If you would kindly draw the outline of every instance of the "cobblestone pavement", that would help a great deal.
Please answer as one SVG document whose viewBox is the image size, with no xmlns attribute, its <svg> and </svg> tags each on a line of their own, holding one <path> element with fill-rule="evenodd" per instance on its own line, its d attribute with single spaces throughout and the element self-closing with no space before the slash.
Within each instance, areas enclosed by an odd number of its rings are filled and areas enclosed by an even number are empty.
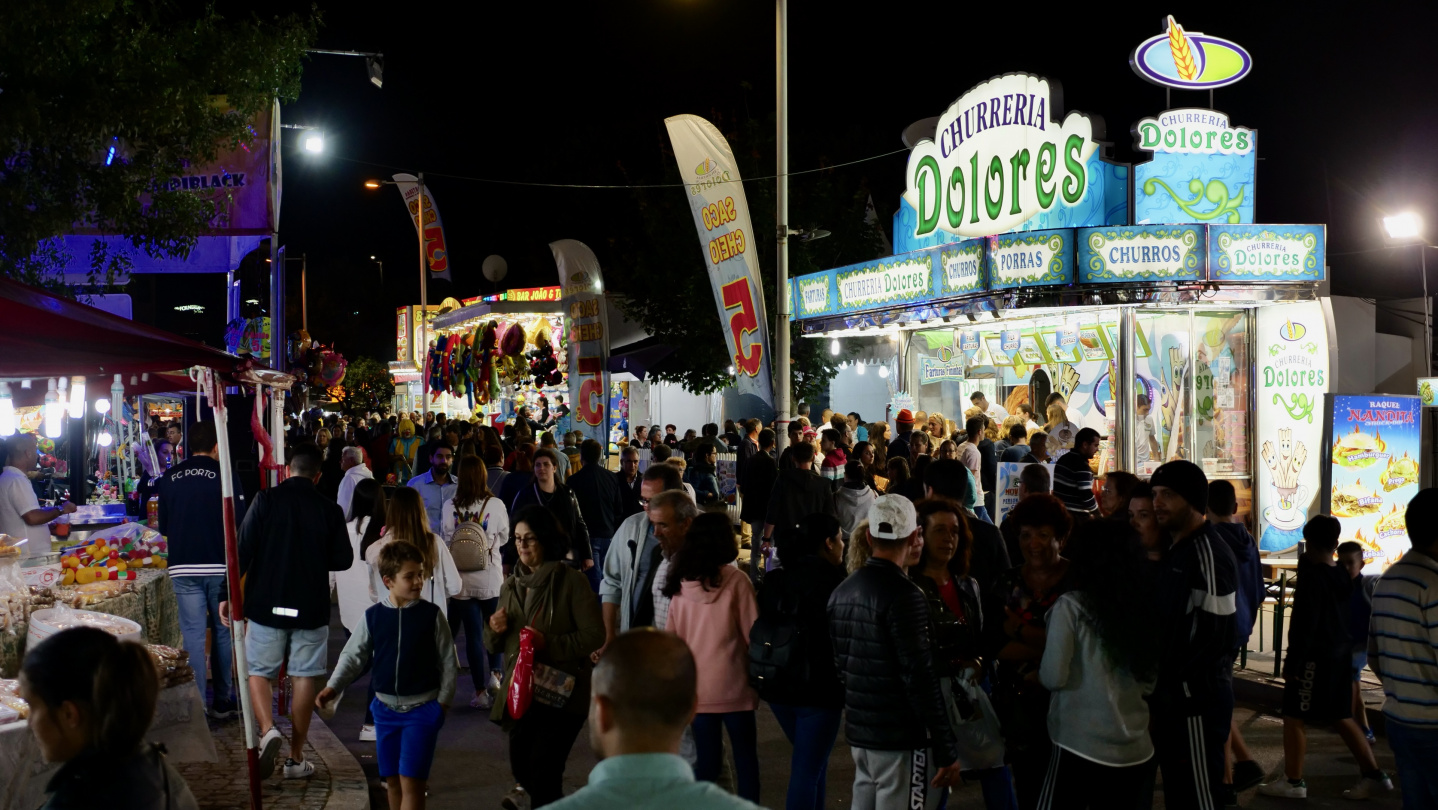
<svg viewBox="0 0 1438 810">
<path fill-rule="evenodd" d="M 274 774 L 263 780 L 263 807 L 269 810 L 362 810 L 370 805 L 363 774 L 358 763 L 318 717 L 312 720 L 304 757 L 314 763 L 317 772 L 306 780 L 284 780 L 280 774 L 284 759 L 289 753 L 290 720 L 280 717 L 276 725 L 287 738 L 281 749 Z M 218 761 L 183 763 L 176 765 L 204 810 L 249 810 L 248 775 L 241 721 L 216 721 L 212 719 L 208 721 L 215 742 Z"/>
</svg>

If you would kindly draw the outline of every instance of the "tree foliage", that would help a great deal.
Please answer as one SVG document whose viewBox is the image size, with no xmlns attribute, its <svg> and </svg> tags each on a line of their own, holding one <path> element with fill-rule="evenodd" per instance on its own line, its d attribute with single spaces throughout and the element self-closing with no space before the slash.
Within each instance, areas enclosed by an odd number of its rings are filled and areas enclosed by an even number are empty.
<svg viewBox="0 0 1438 810">
<path fill-rule="evenodd" d="M 368 357 L 359 357 L 347 367 L 342 385 L 330 390 L 332 395 L 336 394 L 344 412 L 351 414 L 369 412 L 387 413 L 392 407 L 395 391 L 387 363 Z"/>
<path fill-rule="evenodd" d="M 318 13 L 267 20 L 226 20 L 209 4 L 162 0 L 10 0 L 0 16 L 0 141 L 5 145 L 0 172 L 0 275 L 59 290 L 58 266 L 65 258 L 48 239 L 82 228 L 124 235 L 132 245 L 156 257 L 186 255 L 216 215 L 216 203 L 186 190 L 162 188 L 155 183 L 214 160 L 219 152 L 250 141 L 249 121 L 278 97 L 284 102 L 298 96 L 303 51 L 313 42 L 319 22 Z M 100 250 L 90 257 L 92 272 L 102 276 L 127 269 L 125 259 Z M 112 143 L 122 147 L 108 166 L 104 158 Z"/>
<path fill-rule="evenodd" d="M 686 193 L 680 188 L 634 189 L 639 225 L 632 240 L 616 245 L 622 260 L 607 270 L 611 287 L 625 295 L 620 307 L 661 342 L 681 349 L 683 360 L 657 372 L 657 378 L 677 383 L 693 393 L 715 392 L 732 384 L 729 351 Z M 790 176 L 790 228 L 823 228 L 833 235 L 809 243 L 789 239 L 789 276 L 796 276 L 884 255 L 882 230 L 869 211 L 870 197 L 862 171 L 851 168 Z M 756 251 L 765 294 L 764 304 L 773 341 L 779 300 L 774 282 L 777 256 L 775 180 L 745 180 L 744 186 L 754 230 L 747 244 Z M 823 393 L 845 357 L 830 355 L 827 341 L 802 338 L 796 323 L 791 325 L 791 390 L 793 404 Z M 730 127 L 721 116 L 709 119 L 726 134 L 745 179 L 773 175 L 774 122 L 749 119 Z M 682 183 L 667 138 L 662 145 L 667 159 L 664 183 Z M 834 145 L 841 152 L 847 144 Z"/>
</svg>

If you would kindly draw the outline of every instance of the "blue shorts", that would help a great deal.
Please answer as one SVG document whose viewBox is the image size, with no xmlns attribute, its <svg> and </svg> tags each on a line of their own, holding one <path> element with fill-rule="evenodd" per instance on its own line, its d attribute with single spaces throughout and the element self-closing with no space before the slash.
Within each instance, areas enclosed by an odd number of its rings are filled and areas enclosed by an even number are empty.
<svg viewBox="0 0 1438 810">
<path fill-rule="evenodd" d="M 374 718 L 378 767 L 382 778 L 400 776 L 427 781 L 432 766 L 438 734 L 444 723 L 444 713 L 438 701 L 429 701 L 407 712 L 396 711 L 375 698 L 370 707 Z"/>
<path fill-rule="evenodd" d="M 248 619 L 246 623 L 245 644 L 249 675 L 273 679 L 277 677 L 288 652 L 288 675 L 294 677 L 324 677 L 327 671 L 328 627 L 308 629 L 286 629 L 272 628 Z"/>
</svg>

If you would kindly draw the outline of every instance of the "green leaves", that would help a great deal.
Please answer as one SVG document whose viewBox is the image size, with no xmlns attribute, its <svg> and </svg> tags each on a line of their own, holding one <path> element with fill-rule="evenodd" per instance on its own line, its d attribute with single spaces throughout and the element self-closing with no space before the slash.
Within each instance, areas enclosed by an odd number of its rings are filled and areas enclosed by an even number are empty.
<svg viewBox="0 0 1438 810">
<path fill-rule="evenodd" d="M 371 411 L 386 413 L 391 409 L 395 391 L 386 363 L 369 357 L 360 357 L 347 366 L 345 377 L 341 386 L 342 392 L 339 398 L 345 412 L 349 413 Z"/>
<path fill-rule="evenodd" d="M 211 7 L 159 0 L 11 0 L 0 20 L 0 139 L 6 146 L 0 169 L 0 274 L 64 293 L 56 269 L 66 260 L 52 248 L 41 249 L 42 241 L 83 228 L 125 235 L 133 245 L 155 256 L 185 256 L 215 215 L 214 203 L 182 190 L 156 190 L 153 179 L 183 174 L 186 166 L 201 165 L 250 138 L 249 121 L 277 98 L 290 101 L 298 95 L 303 51 L 316 38 L 319 14 L 270 19 L 226 20 Z M 123 259 L 91 255 L 91 267 L 106 276 L 125 265 Z M 119 148 L 107 167 L 105 157 L 112 143 Z"/>
</svg>

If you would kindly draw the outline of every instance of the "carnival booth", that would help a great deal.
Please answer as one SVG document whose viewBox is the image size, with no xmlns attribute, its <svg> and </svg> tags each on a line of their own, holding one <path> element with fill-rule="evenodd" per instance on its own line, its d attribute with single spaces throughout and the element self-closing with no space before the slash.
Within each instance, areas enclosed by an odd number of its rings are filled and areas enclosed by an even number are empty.
<svg viewBox="0 0 1438 810">
<path fill-rule="evenodd" d="M 127 514 L 126 502 L 135 497 L 138 480 L 161 467 L 144 425 L 150 403 L 178 402 L 182 397 L 152 395 L 185 390 L 204 399 L 217 422 L 227 528 L 231 593 L 239 592 L 233 513 L 230 441 L 226 425 L 224 387 L 284 388 L 291 379 L 204 345 L 12 282 L 0 279 L 0 318 L 9 326 L 0 337 L 0 436 L 30 430 L 38 434 L 41 450 L 51 449 L 67 462 L 60 477 L 48 472 L 60 464 L 54 457 L 32 474 L 39 496 L 76 503 L 78 512 L 49 525 L 49 542 L 36 547 L 31 539 L 0 537 L 0 778 L 7 807 L 36 807 L 54 768 L 45 765 L 25 721 L 30 708 L 19 698 L 15 679 L 26 647 L 68 627 L 88 625 L 146 644 L 157 666 L 162 688 L 149 740 L 165 743 L 172 761 L 216 760 L 197 677 L 202 685 L 206 663 L 190 661 L 182 648 L 177 601 L 166 570 L 169 538 L 161 537 L 146 512 Z M 244 671 L 243 622 L 235 621 L 237 669 Z M 266 468 L 275 469 L 265 429 L 258 427 L 257 436 L 266 448 Z M 239 690 L 247 724 L 253 716 L 245 689 Z M 232 616 L 243 617 L 242 599 L 231 598 Z M 252 789 L 258 797 L 258 779 L 252 775 Z"/>
<path fill-rule="evenodd" d="M 906 192 L 893 222 L 897 255 L 792 279 L 791 310 L 807 338 L 864 343 L 859 359 L 869 374 L 841 376 L 855 395 L 890 403 L 889 419 L 901 408 L 941 414 L 960 427 L 980 391 L 997 421 L 1029 404 L 1039 425 L 1051 424 L 1050 451 L 1068 450 L 1078 429 L 1091 426 L 1104 437 L 1094 472 L 1122 469 L 1146 476 L 1164 461 L 1182 457 L 1200 465 L 1210 478 L 1230 479 L 1265 554 L 1292 555 L 1308 516 L 1322 511 L 1323 402 L 1337 357 L 1326 281 L 1325 226 L 1256 223 L 1254 175 L 1256 134 L 1216 110 L 1170 109 L 1135 124 L 1136 150 L 1151 152 L 1153 159 L 1130 166 L 1110 161 L 1100 118 L 1061 110 L 1061 98 L 1043 77 L 1008 73 L 971 88 L 941 115 L 910 127 Z M 1145 79 L 1188 91 L 1220 85 L 1176 77 L 1155 46 L 1185 32 L 1175 29 L 1140 45 L 1135 68 Z M 1224 55 L 1225 84 L 1243 77 L 1252 62 L 1234 43 L 1195 33 L 1186 35 L 1191 46 Z M 1053 394 L 1060 409 L 1047 411 Z"/>
</svg>

